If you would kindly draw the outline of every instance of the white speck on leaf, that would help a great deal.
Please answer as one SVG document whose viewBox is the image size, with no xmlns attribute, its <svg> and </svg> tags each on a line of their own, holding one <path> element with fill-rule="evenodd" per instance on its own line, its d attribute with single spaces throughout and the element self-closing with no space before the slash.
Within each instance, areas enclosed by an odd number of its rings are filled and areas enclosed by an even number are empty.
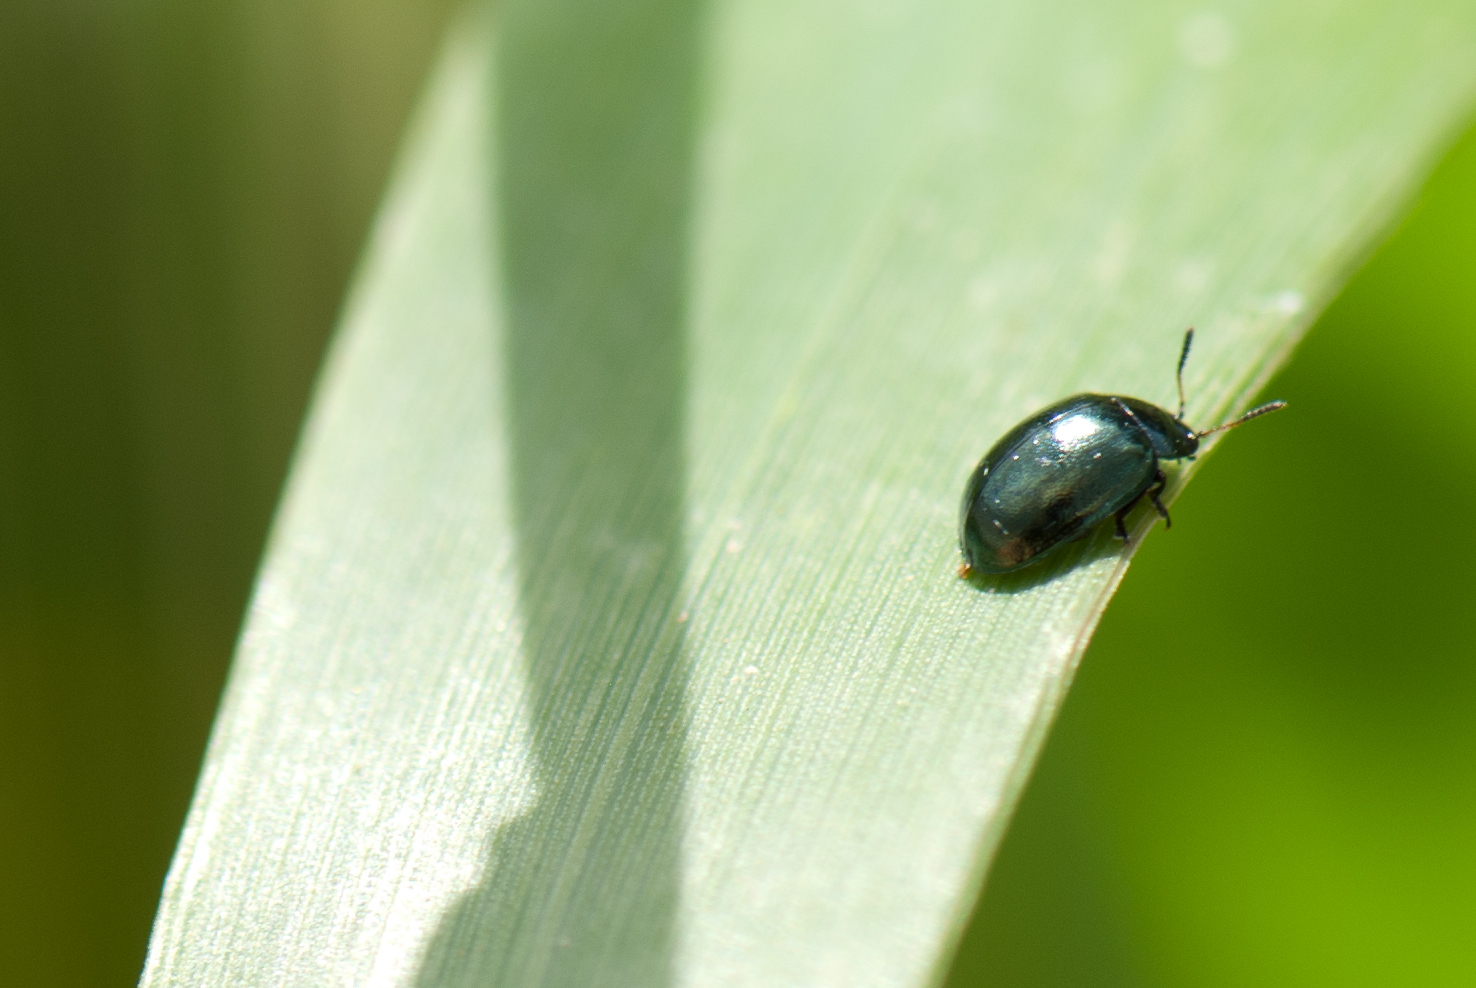
<svg viewBox="0 0 1476 988">
<path fill-rule="evenodd" d="M 1220 68 L 1234 57 L 1236 42 L 1234 28 L 1224 16 L 1214 12 L 1205 11 L 1193 15 L 1184 20 L 1180 27 L 1178 40 L 1181 53 L 1190 64 L 1198 68 L 1209 69 Z"/>
<path fill-rule="evenodd" d="M 1268 301 L 1268 308 L 1272 311 L 1288 316 L 1297 315 L 1305 306 L 1305 297 L 1301 292 L 1293 289 L 1289 289 L 1274 294 Z"/>
</svg>

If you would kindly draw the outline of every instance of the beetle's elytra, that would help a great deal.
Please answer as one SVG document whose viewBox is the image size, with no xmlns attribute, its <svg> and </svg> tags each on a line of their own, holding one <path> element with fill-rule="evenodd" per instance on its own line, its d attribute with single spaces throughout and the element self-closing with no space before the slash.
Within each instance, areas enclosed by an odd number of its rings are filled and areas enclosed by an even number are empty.
<svg viewBox="0 0 1476 988">
<path fill-rule="evenodd" d="M 1146 494 L 1168 526 L 1170 517 L 1159 497 L 1167 482 L 1159 461 L 1193 457 L 1202 438 L 1286 406 L 1284 401 L 1271 401 L 1211 430 L 1196 431 L 1185 423 L 1182 373 L 1193 337 L 1192 328 L 1185 335 L 1176 375 L 1180 402 L 1177 415 L 1135 397 L 1082 393 L 1057 402 L 1015 426 L 990 449 L 970 476 L 962 502 L 960 540 L 964 561 L 963 576 L 971 570 L 992 574 L 1006 573 L 1031 565 L 1054 549 L 1083 537 L 1109 516 L 1114 517 L 1117 537 L 1127 540 L 1125 517 Z"/>
</svg>

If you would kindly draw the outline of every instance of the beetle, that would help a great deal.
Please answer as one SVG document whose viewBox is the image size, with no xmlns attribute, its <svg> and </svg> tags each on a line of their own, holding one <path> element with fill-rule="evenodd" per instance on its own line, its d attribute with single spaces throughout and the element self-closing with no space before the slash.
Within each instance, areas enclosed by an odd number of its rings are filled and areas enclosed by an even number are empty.
<svg viewBox="0 0 1476 988">
<path fill-rule="evenodd" d="M 1117 395 L 1081 393 L 1048 406 L 1011 429 L 983 457 L 968 480 L 961 507 L 960 544 L 965 562 L 959 575 L 1008 573 L 1033 564 L 1055 549 L 1082 538 L 1110 515 L 1114 517 L 1117 538 L 1127 541 L 1126 516 L 1146 495 L 1169 528 L 1172 520 L 1160 497 L 1168 481 L 1159 461 L 1194 458 L 1202 439 L 1285 407 L 1284 401 L 1271 401 L 1215 428 L 1197 432 L 1183 421 L 1185 406 L 1182 374 L 1193 339 L 1193 328 L 1186 331 L 1176 373 L 1180 406 L 1176 414 L 1141 399 Z"/>
</svg>

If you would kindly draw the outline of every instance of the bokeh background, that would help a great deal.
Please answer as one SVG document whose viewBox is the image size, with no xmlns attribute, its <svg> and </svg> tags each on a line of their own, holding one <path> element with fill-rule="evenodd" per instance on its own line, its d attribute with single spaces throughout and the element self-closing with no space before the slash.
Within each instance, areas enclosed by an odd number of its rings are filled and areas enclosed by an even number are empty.
<svg viewBox="0 0 1476 988">
<path fill-rule="evenodd" d="M 452 4 L 445 0 L 0 0 L 0 988 L 134 986 L 164 873 L 181 824 L 252 577 L 314 375 L 404 125 Z"/>
<path fill-rule="evenodd" d="M 0 6 L 0 987 L 134 985 L 164 872 L 182 820 L 257 559 L 315 372 L 402 129 L 453 3 L 401 0 L 8 0 Z M 1175 506 L 1175 529 L 1153 533 L 1106 616 L 1012 827 L 952 974 L 953 987 L 1476 984 L 1476 568 L 1476 434 L 1463 416 L 1476 374 L 1476 135 L 1449 153 L 1403 226 L 1347 288 L 1270 391 L 1294 409 L 1230 437 Z"/>
</svg>

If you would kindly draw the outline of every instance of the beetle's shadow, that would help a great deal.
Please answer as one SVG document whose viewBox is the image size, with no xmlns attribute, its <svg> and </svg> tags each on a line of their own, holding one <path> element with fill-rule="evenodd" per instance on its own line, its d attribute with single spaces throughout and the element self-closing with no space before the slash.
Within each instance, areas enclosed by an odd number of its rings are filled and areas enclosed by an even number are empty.
<svg viewBox="0 0 1476 988">
<path fill-rule="evenodd" d="M 1127 544 L 1116 537 L 1110 526 L 1102 526 L 1084 538 L 1061 548 L 1036 565 L 1005 574 L 987 574 L 975 570 L 963 578 L 973 589 L 992 594 L 1013 595 L 1030 591 L 1060 578 L 1080 567 L 1111 557 L 1118 556 L 1137 544 L 1151 529 L 1151 525 L 1141 530 L 1133 530 Z"/>
</svg>

